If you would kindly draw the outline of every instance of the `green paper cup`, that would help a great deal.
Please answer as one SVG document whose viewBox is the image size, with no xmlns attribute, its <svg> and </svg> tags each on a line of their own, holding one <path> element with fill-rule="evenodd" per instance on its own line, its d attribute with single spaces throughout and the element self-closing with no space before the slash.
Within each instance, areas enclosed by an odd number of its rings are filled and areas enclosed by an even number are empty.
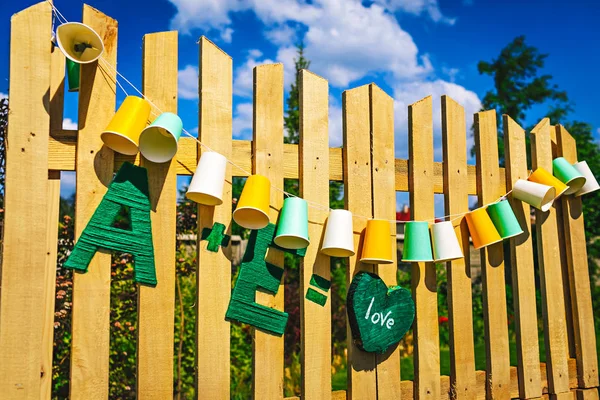
<svg viewBox="0 0 600 400">
<path fill-rule="evenodd" d="M 68 92 L 78 92 L 80 84 L 80 64 L 76 63 L 70 59 L 66 57 L 66 66 L 68 82 Z"/>
<path fill-rule="evenodd" d="M 301 249 L 305 248 L 309 245 L 308 228 L 308 206 L 306 200 L 296 197 L 289 197 L 284 200 L 283 207 L 281 211 L 274 241 L 277 246 L 288 249 Z"/>
<path fill-rule="evenodd" d="M 141 154 L 148 160 L 157 163 L 162 163 L 170 161 L 176 155 L 178 147 L 178 143 L 183 129 L 182 121 L 178 115 L 168 112 L 161 114 L 147 127 L 142 131 L 139 140 L 139 147 Z"/>
<path fill-rule="evenodd" d="M 566 184 L 568 188 L 565 192 L 566 195 L 572 194 L 577 192 L 585 185 L 586 181 L 585 176 L 581 173 L 563 157 L 560 157 L 553 160 L 553 174 L 562 182 Z"/>
<path fill-rule="evenodd" d="M 405 235 L 402 262 L 433 262 L 433 258 L 429 226 L 428 222 L 416 221 L 410 221 L 405 224 Z"/>
<path fill-rule="evenodd" d="M 487 211 L 496 229 L 502 238 L 505 239 L 520 235 L 523 231 L 507 199 L 502 201 L 492 204 L 487 207 Z"/>
</svg>

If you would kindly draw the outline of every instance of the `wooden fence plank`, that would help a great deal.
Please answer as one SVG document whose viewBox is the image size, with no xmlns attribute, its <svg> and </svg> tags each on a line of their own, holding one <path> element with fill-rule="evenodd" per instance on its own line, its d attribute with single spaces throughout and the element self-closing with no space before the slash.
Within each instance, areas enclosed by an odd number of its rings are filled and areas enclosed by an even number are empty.
<svg viewBox="0 0 600 400">
<path fill-rule="evenodd" d="M 224 319 L 231 293 L 231 263 L 222 251 L 215 253 L 206 250 L 206 242 L 197 243 L 198 258 L 197 281 L 198 292 L 197 305 L 197 396 L 215 399 L 230 399 L 230 323 Z M 232 58 L 203 36 L 200 40 L 199 113 L 199 139 L 208 146 L 228 158 L 231 157 L 232 117 Z M 217 207 L 199 206 L 199 216 L 198 233 L 205 228 L 211 229 L 215 222 L 227 225 L 227 234 L 231 235 L 231 167 L 228 163 L 223 194 L 223 204 Z"/>
<path fill-rule="evenodd" d="M 469 249 L 469 234 L 465 219 L 462 217 L 454 222 L 456 235 L 463 250 L 464 258 L 446 263 L 450 343 L 450 367 L 451 397 L 457 399 L 473 399 L 475 395 L 475 365 L 472 302 L 472 294 L 471 271 Z M 442 96 L 442 129 L 445 205 L 445 214 L 457 214 L 467 212 L 469 208 L 468 200 L 467 157 L 467 134 L 464 108 L 448 96 Z"/>
<path fill-rule="evenodd" d="M 373 216 L 380 219 L 395 220 L 396 205 L 394 167 L 394 100 L 375 84 L 369 85 L 370 93 L 370 105 L 372 142 L 371 171 L 373 179 L 372 187 L 373 199 Z M 388 352 L 382 356 L 377 356 L 377 393 L 378 399 L 397 399 L 401 396 L 400 377 L 400 358 L 399 349 L 396 345 L 392 352 Z M 396 251 L 393 251 L 393 263 L 388 265 L 379 265 L 377 269 L 378 275 L 383 279 L 387 286 L 397 286 L 397 272 Z M 393 249 L 397 248 L 395 223 L 390 223 L 390 243 Z"/>
<path fill-rule="evenodd" d="M 542 307 L 548 375 L 549 393 L 559 395 L 569 392 L 567 358 L 568 360 L 568 348 L 562 280 L 556 211 L 553 206 L 547 213 L 536 210 L 536 227 L 538 259 L 541 277 Z M 550 127 L 548 118 L 544 118 L 531 132 L 531 149 L 533 170 L 540 167 L 552 172 L 552 148 Z"/>
<path fill-rule="evenodd" d="M 306 255 L 300 260 L 301 276 L 300 280 L 301 344 L 302 383 L 301 394 L 305 400 L 330 398 L 332 386 L 330 373 L 331 365 L 331 293 L 323 293 L 329 298 L 323 307 L 305 298 L 306 292 L 310 286 L 311 277 L 314 273 L 330 281 L 330 258 L 319 253 L 324 224 L 327 217 L 327 210 L 311 207 L 309 211 L 309 237 L 312 243 L 307 249 Z M 299 144 L 300 196 L 309 201 L 321 204 L 329 204 L 329 180 L 328 167 L 329 163 L 328 132 L 328 81 L 306 70 L 302 70 L 300 76 L 300 139 Z"/>
<path fill-rule="evenodd" d="M 108 398 L 109 386 L 109 356 L 111 256 L 106 252 L 98 252 L 92 260 L 85 274 L 74 273 L 73 298 L 70 397 L 74 400 L 104 399 Z M 78 238 L 102 199 L 113 176 L 113 151 L 104 146 L 99 134 L 107 125 L 115 112 L 115 74 L 101 63 L 82 64 L 78 120 L 79 127 L 77 161 L 75 227 L 75 234 Z M 82 22 L 96 31 L 103 40 L 105 48 L 103 58 L 114 67 L 116 63 L 117 33 L 117 22 L 94 8 L 84 5 Z"/>
<path fill-rule="evenodd" d="M 163 399 L 173 396 L 173 354 L 174 330 L 176 219 L 177 179 L 175 168 L 176 161 L 157 164 L 142 158 L 141 163 L 148 171 L 150 200 L 152 209 L 151 215 L 156 273 L 158 283 L 156 287 L 138 285 L 138 329 L 137 352 L 137 399 Z M 143 40 L 143 94 L 157 107 L 164 112 L 177 112 L 177 31 L 146 34 Z M 160 112 L 154 107 L 150 119 L 154 119 Z"/>
<path fill-rule="evenodd" d="M 0 392 L 5 399 L 40 399 L 41 371 L 47 373 L 42 368 L 42 334 L 45 322 L 46 271 L 47 265 L 48 174 L 47 170 L 50 118 L 47 110 L 51 85 L 51 60 L 49 35 L 52 20 L 50 4 L 42 2 L 13 15 L 11 19 L 10 58 L 10 110 L 7 137 L 4 234 L 3 251 L 3 263 L 1 267 L 0 320 Z"/>
<path fill-rule="evenodd" d="M 367 220 L 358 216 L 371 216 L 372 208 L 370 132 L 369 87 L 366 85 L 343 92 L 343 150 L 344 170 L 345 208 L 354 214 L 353 223 L 355 248 L 357 252 L 355 256 L 349 257 L 347 272 L 347 286 L 349 287 L 354 275 L 361 270 L 373 272 L 374 266 L 359 262 L 361 251 L 361 239 Z M 348 357 L 348 390 L 347 395 L 350 400 L 361 399 L 376 399 L 377 395 L 376 378 L 376 360 L 374 354 L 363 352 L 353 342 L 349 323 L 347 323 Z"/>
<path fill-rule="evenodd" d="M 565 237 L 568 269 L 575 342 L 579 388 L 595 387 L 599 385 L 596 341 L 588 265 L 584 220 L 582 206 L 582 197 L 567 196 L 562 200 L 563 222 Z M 558 126 L 558 155 L 564 157 L 571 163 L 577 162 L 577 150 L 575 140 L 563 126 Z"/>
<path fill-rule="evenodd" d="M 65 57 L 64 55 L 58 46 L 52 46 L 51 65 L 51 83 L 49 99 L 50 97 L 50 133 L 54 130 L 62 130 L 64 111 L 64 92 L 65 70 Z"/>
<path fill-rule="evenodd" d="M 486 338 L 487 394 L 491 399 L 504 399 L 509 398 L 510 375 L 509 370 L 510 364 L 504 267 L 503 243 L 497 243 L 481 250 L 481 263 L 483 287 L 484 317 Z M 477 180 L 479 200 L 479 207 L 499 199 L 504 193 L 498 190 L 500 179 L 498 172 L 499 167 L 496 116 L 495 110 L 475 113 L 475 135 L 477 166 Z"/>
<path fill-rule="evenodd" d="M 282 170 L 283 158 L 283 64 L 278 64 L 260 65 L 254 69 L 254 79 L 253 160 L 253 172 L 267 177 L 276 188 L 283 188 L 283 174 Z M 254 329 L 253 354 L 253 385 L 254 399 L 283 399 L 284 338 Z M 281 310 L 284 306 L 284 287 L 281 281 L 278 293 L 274 296 L 264 293 L 257 293 L 256 297 L 257 303 Z M 282 193 L 271 188 L 270 221 L 276 223 L 280 209 L 283 204 L 283 197 Z M 270 249 L 267 256 L 270 263 L 284 268 L 284 258 L 282 250 Z"/>
<path fill-rule="evenodd" d="M 415 399 L 438 399 L 440 395 L 440 366 L 436 276 L 435 263 L 412 263 L 412 287 L 416 313 L 413 325 L 414 339 Z M 433 131 L 432 98 L 429 96 L 409 106 L 409 183 L 411 216 L 413 220 L 428 220 L 434 217 L 433 168 Z"/>
<path fill-rule="evenodd" d="M 520 397 L 528 399 L 542 396 L 541 384 L 536 304 L 535 289 L 535 276 L 533 258 L 533 247 L 531 235 L 530 206 L 526 203 L 510 197 L 510 204 L 518 219 L 521 226 L 525 233 L 515 238 L 510 240 L 511 266 L 515 321 Z M 527 158 L 525 138 L 525 132 L 510 116 L 504 115 L 503 120 L 506 170 L 506 188 L 510 191 L 519 178 L 526 180 L 529 174 L 527 166 Z"/>
</svg>

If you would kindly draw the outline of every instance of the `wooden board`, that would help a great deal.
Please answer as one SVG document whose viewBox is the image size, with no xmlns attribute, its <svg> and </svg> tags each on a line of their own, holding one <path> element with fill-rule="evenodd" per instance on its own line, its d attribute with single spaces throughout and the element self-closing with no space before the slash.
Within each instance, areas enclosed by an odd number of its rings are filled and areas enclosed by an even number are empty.
<svg viewBox="0 0 600 400">
<path fill-rule="evenodd" d="M 372 213 L 371 159 L 369 86 L 365 85 L 343 92 L 343 143 L 345 208 L 354 214 L 353 225 L 356 256 L 349 257 L 347 272 L 347 287 L 349 287 L 354 275 L 361 270 L 373 272 L 375 268 L 371 265 L 360 263 L 361 241 L 367 221 L 364 217 L 370 217 Z M 347 322 L 348 352 L 348 398 L 352 400 L 357 399 L 376 399 L 377 393 L 376 370 L 376 359 L 374 354 L 361 351 L 353 342 L 350 326 Z"/>
<path fill-rule="evenodd" d="M 70 398 L 74 400 L 107 399 L 109 389 L 109 358 L 111 255 L 107 252 L 98 252 L 92 260 L 86 273 L 74 273 L 73 294 Z M 79 237 L 102 199 L 113 176 L 113 168 L 114 156 L 113 151 L 104 146 L 99 134 L 107 126 L 115 111 L 115 76 L 113 71 L 99 63 L 82 65 L 80 86 L 78 119 L 79 129 L 76 165 L 77 169 L 76 184 L 75 237 Z M 103 40 L 105 48 L 103 58 L 112 65 L 116 65 L 117 29 L 117 22 L 94 8 L 84 5 L 82 22 L 96 31 Z"/>
<path fill-rule="evenodd" d="M 381 219 L 394 220 L 396 208 L 394 166 L 394 100 L 375 84 L 369 85 L 370 93 L 370 100 L 372 141 L 371 170 L 373 182 L 373 217 Z M 400 379 L 400 359 L 399 348 L 395 347 L 392 352 L 388 352 L 383 356 L 377 356 L 377 393 L 378 399 L 397 399 L 401 396 Z M 396 224 L 390 222 L 390 244 L 394 250 L 392 254 L 393 263 L 388 265 L 381 264 L 377 268 L 377 272 L 387 286 L 394 286 L 398 285 L 397 279 Z"/>
<path fill-rule="evenodd" d="M 254 104 L 253 127 L 253 172 L 267 177 L 273 186 L 283 189 L 283 175 L 281 165 L 283 165 L 283 64 L 269 64 L 259 66 L 254 69 Z M 254 399 L 279 399 L 283 397 L 284 341 L 281 337 L 253 329 L 253 385 Z M 284 286 L 282 281 L 275 297 L 265 293 L 256 293 L 257 303 L 281 310 L 284 308 Z M 271 187 L 270 221 L 275 224 L 283 203 L 283 194 Z M 282 268 L 284 267 L 284 257 L 283 252 L 275 249 L 270 249 L 267 256 L 269 262 Z"/>
<path fill-rule="evenodd" d="M 574 332 L 574 339 L 576 351 L 578 378 L 580 388 L 598 387 L 599 383 L 598 378 L 598 367 L 596 341 L 588 265 L 588 259 L 586 245 L 586 238 L 582 204 L 585 199 L 585 195 L 581 197 L 567 196 L 562 200 L 563 224 L 565 236 L 568 271 Z M 571 163 L 577 162 L 577 152 L 575 140 L 563 126 L 558 126 L 557 134 L 558 144 L 558 155 L 564 157 Z"/>
<path fill-rule="evenodd" d="M 538 258 L 542 299 L 542 310 L 544 325 L 544 331 L 548 377 L 549 393 L 558 394 L 569 392 L 567 358 L 568 360 L 568 348 L 562 280 L 556 211 L 553 206 L 548 212 L 544 213 L 536 209 L 536 225 Z M 544 118 L 531 132 L 531 148 L 532 166 L 534 170 L 540 167 L 552 172 L 552 148 L 550 127 L 548 118 Z"/>
<path fill-rule="evenodd" d="M 10 56 L 10 109 L 7 135 L 4 236 L 1 272 L 0 315 L 0 389 L 3 399 L 39 399 L 40 395 L 41 372 L 47 373 L 42 364 L 42 335 L 47 315 L 43 309 L 47 291 L 46 274 L 48 258 L 47 250 L 48 230 L 48 147 L 50 120 L 48 111 L 51 82 L 51 46 L 48 36 L 51 29 L 51 6 L 47 3 L 40 3 L 11 16 Z"/>
<path fill-rule="evenodd" d="M 464 216 L 454 221 L 456 235 L 463 250 L 464 258 L 446 263 L 450 343 L 450 366 L 451 370 L 450 379 L 453 390 L 453 397 L 457 399 L 473 399 L 475 395 L 475 365 L 472 302 L 472 294 L 471 271 L 469 249 L 469 233 Z M 442 96 L 442 138 L 444 177 L 445 213 L 450 215 L 462 213 L 469 211 L 468 196 L 467 155 L 467 134 L 464 108 L 448 96 Z"/>
<path fill-rule="evenodd" d="M 497 243 L 481 250 L 481 260 L 486 348 L 487 395 L 492 398 L 504 399 L 508 398 L 510 377 L 509 371 L 510 361 L 509 351 L 505 281 L 503 243 Z M 477 180 L 479 200 L 479 206 L 494 202 L 506 192 L 499 190 L 500 185 L 497 132 L 495 109 L 475 114 L 475 135 L 477 166 Z"/>
<path fill-rule="evenodd" d="M 158 164 L 148 161 L 142 157 L 141 163 L 148 171 L 152 228 L 156 274 L 158 283 L 156 287 L 138 286 L 137 392 L 137 399 L 163 399 L 173 396 L 173 372 L 174 330 L 176 223 L 177 176 L 175 170 L 176 161 Z M 177 112 L 177 31 L 146 34 L 143 41 L 143 72 L 142 85 L 144 95 L 163 112 Z M 153 107 L 150 120 L 153 120 L 160 112 Z"/>
<path fill-rule="evenodd" d="M 313 273 L 330 281 L 330 258 L 319 253 L 323 229 L 328 213 L 326 209 L 309 207 L 309 237 L 311 241 L 305 256 L 300 260 L 301 276 L 300 280 L 301 346 L 302 375 L 301 390 L 302 399 L 309 400 L 329 399 L 331 395 L 331 375 L 323 372 L 331 370 L 331 350 L 332 346 L 331 327 L 331 292 L 320 292 L 327 297 L 327 301 L 323 307 L 305 298 Z M 329 201 L 329 179 L 328 168 L 329 164 L 328 99 L 328 81 L 306 70 L 300 72 L 300 137 L 299 146 L 300 196 L 308 201 L 327 205 Z M 312 290 L 319 290 L 313 286 Z"/>
<path fill-rule="evenodd" d="M 436 271 L 434 263 L 420 263 L 412 263 L 412 288 L 416 313 L 413 325 L 414 339 L 415 399 L 438 399 L 440 395 L 440 366 Z M 432 98 L 429 96 L 409 106 L 409 183 L 411 216 L 411 220 L 428 220 L 434 218 L 433 167 L 433 131 Z"/>
<path fill-rule="evenodd" d="M 542 391 L 541 384 L 536 303 L 535 288 L 535 276 L 533 258 L 533 247 L 531 235 L 530 206 L 526 203 L 510 197 L 510 204 L 525 234 L 510 240 L 511 267 L 515 322 L 520 397 L 528 399 L 541 396 Z M 527 154 L 525 138 L 525 132 L 510 116 L 504 115 L 503 120 L 507 189 L 511 190 L 514 184 L 520 179 L 526 180 L 529 175 L 527 164 Z"/>
<path fill-rule="evenodd" d="M 206 242 L 199 241 L 197 245 L 198 258 L 197 281 L 198 292 L 196 313 L 197 323 L 197 378 L 196 385 L 198 396 L 214 399 L 230 399 L 230 323 L 224 319 L 231 293 L 231 263 L 221 249 L 216 253 L 206 250 Z M 231 157 L 232 117 L 232 62 L 231 57 L 203 36 L 199 42 L 200 47 L 199 74 L 199 139 L 212 149 L 229 158 Z M 225 184 L 223 190 L 223 204 L 217 207 L 199 206 L 198 233 L 205 228 L 211 229 L 215 221 L 227 226 L 227 234 L 231 235 L 232 194 L 231 177 L 231 166 L 227 165 Z"/>
</svg>

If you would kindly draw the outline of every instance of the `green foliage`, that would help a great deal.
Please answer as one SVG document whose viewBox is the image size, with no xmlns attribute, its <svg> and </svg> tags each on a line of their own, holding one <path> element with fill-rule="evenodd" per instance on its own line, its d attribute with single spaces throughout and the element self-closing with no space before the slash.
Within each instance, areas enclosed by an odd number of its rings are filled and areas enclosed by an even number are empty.
<svg viewBox="0 0 600 400">
<path fill-rule="evenodd" d="M 285 143 L 299 143 L 299 137 L 300 124 L 299 117 L 299 103 L 300 71 L 303 69 L 308 69 L 310 65 L 310 61 L 305 58 L 304 53 L 304 46 L 302 42 L 297 45 L 297 56 L 294 60 L 295 66 L 295 80 L 292 82 L 290 92 L 286 102 L 287 106 L 287 111 L 284 123 L 287 133 L 287 135 L 284 139 Z"/>
</svg>

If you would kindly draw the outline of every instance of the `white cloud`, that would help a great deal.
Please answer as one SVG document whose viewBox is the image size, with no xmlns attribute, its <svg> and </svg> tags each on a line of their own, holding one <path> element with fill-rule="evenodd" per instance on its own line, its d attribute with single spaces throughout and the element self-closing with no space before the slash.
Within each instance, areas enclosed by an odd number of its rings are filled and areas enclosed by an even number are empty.
<svg viewBox="0 0 600 400">
<path fill-rule="evenodd" d="M 597 128 L 596 132 L 598 132 L 596 133 L 600 135 L 600 128 Z"/>
<path fill-rule="evenodd" d="M 343 135 L 342 114 L 342 110 L 340 104 L 335 97 L 329 95 L 329 147 L 341 147 L 343 143 Z"/>
<path fill-rule="evenodd" d="M 454 83 L 456 80 L 457 75 L 461 72 L 460 71 L 458 68 L 454 68 L 442 67 L 442 73 L 445 75 L 447 75 L 450 81 L 450 82 Z"/>
<path fill-rule="evenodd" d="M 8 98 L 8 94 L 1 92 L 0 93 L 0 99 L 7 98 Z"/>
<path fill-rule="evenodd" d="M 76 173 L 73 171 L 62 171 L 60 177 L 60 196 L 64 198 L 69 198 L 75 193 L 76 187 Z"/>
<path fill-rule="evenodd" d="M 452 25 L 455 23 L 455 19 L 446 17 L 441 13 L 437 0 L 375 0 L 375 2 L 386 8 L 388 10 L 392 12 L 404 12 L 415 15 L 427 14 L 434 22 L 440 22 Z"/>
<path fill-rule="evenodd" d="M 232 124 L 233 137 L 237 139 L 250 139 L 252 135 L 253 109 L 252 103 L 240 103 L 235 107 Z"/>
<path fill-rule="evenodd" d="M 226 28 L 221 31 L 221 38 L 224 42 L 229 43 L 231 43 L 232 39 L 232 35 L 234 31 L 234 30 L 230 28 Z"/>
<path fill-rule="evenodd" d="M 282 24 L 269 29 L 265 32 L 265 36 L 268 40 L 277 45 L 287 45 L 292 44 L 296 41 L 297 37 L 297 32 L 295 28 L 287 24 Z"/>
<path fill-rule="evenodd" d="M 180 98 L 185 99 L 191 100 L 198 99 L 198 69 L 196 66 L 188 65 L 184 69 L 178 71 L 178 94 Z"/>
<path fill-rule="evenodd" d="M 250 98 L 252 97 L 253 89 L 253 69 L 258 65 L 272 63 L 274 62 L 269 59 L 258 60 L 262 55 L 262 51 L 255 49 L 249 50 L 249 55 L 245 63 L 236 69 L 234 73 L 233 84 L 233 93 L 238 96 Z"/>
<path fill-rule="evenodd" d="M 65 118 L 64 117 L 62 126 L 64 130 L 77 130 L 78 128 L 78 123 L 69 118 Z"/>
</svg>

